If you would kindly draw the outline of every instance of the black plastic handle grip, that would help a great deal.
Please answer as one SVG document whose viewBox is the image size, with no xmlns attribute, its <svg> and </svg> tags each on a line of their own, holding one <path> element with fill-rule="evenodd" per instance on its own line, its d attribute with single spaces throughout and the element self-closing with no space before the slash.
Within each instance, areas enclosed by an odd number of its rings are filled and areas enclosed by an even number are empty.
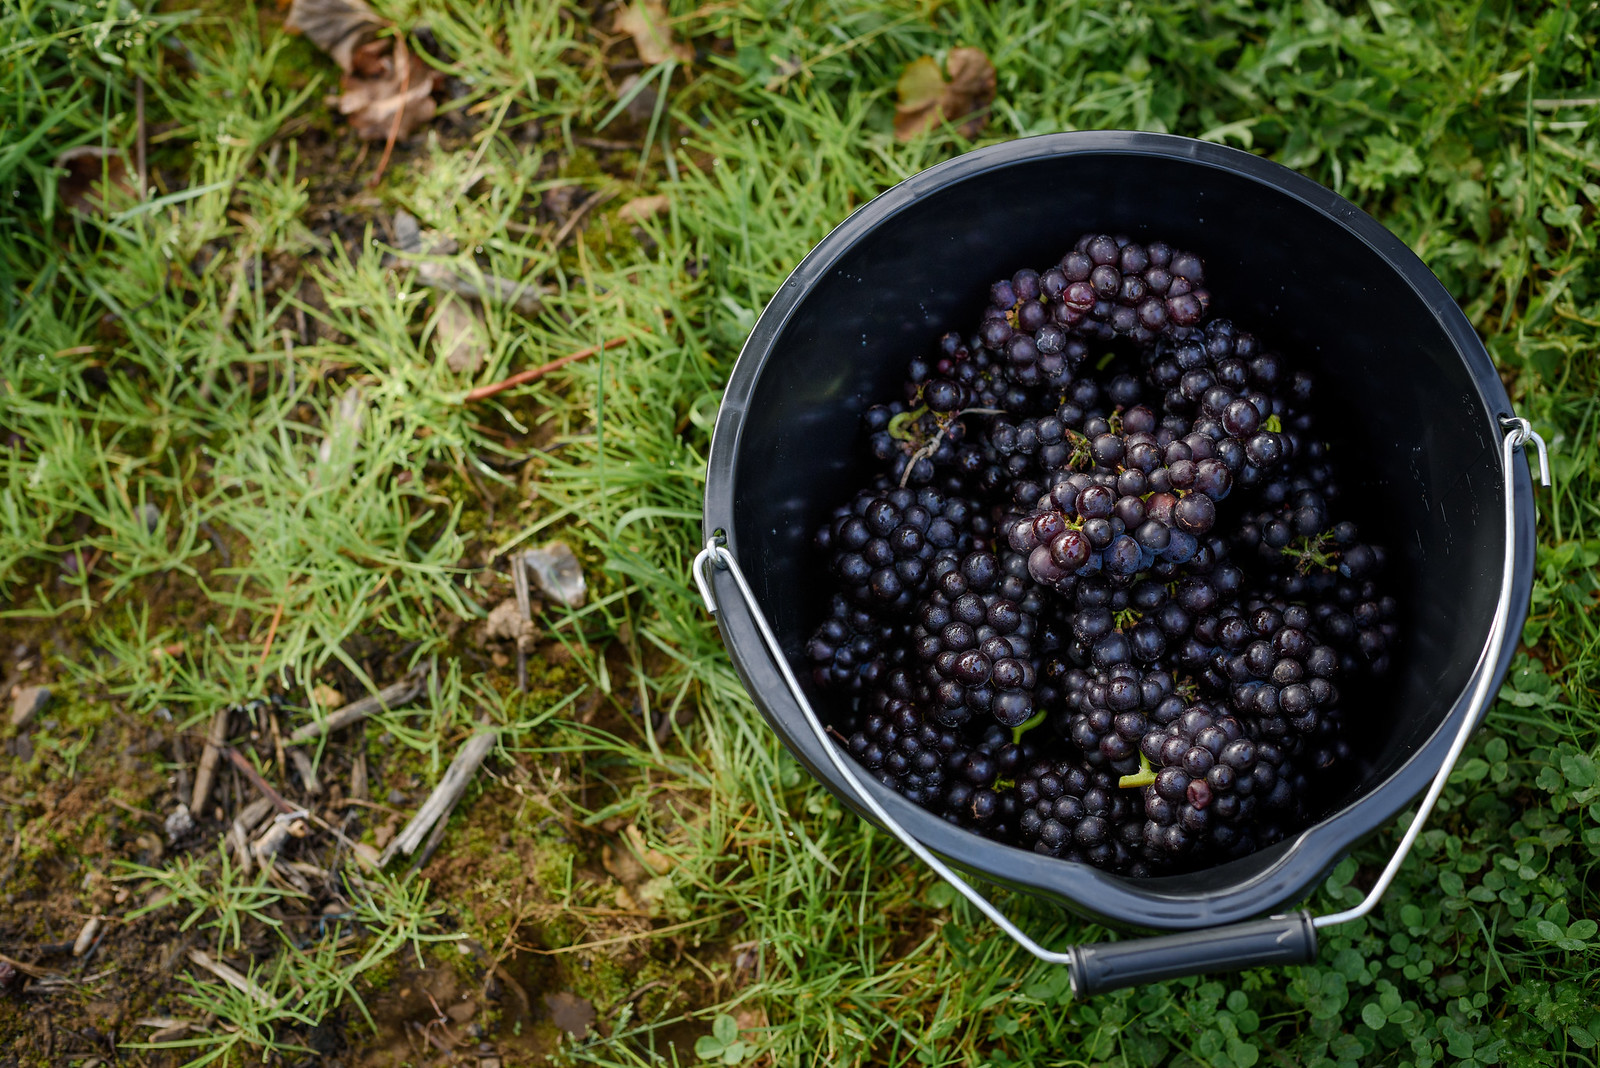
<svg viewBox="0 0 1600 1068">
<path fill-rule="evenodd" d="M 1233 971 L 1256 966 L 1306 964 L 1316 960 L 1317 938 L 1310 913 L 1303 911 L 1249 922 L 1166 936 L 1077 946 L 1070 949 L 1071 959 L 1069 967 L 1073 990 L 1079 998 L 1130 986 L 1194 974 Z"/>
</svg>

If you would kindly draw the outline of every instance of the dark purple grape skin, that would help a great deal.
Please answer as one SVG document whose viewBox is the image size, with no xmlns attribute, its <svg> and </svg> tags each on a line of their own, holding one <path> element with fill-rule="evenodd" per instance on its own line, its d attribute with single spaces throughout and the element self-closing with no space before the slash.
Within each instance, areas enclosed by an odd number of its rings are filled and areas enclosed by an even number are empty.
<svg viewBox="0 0 1600 1068">
<path fill-rule="evenodd" d="M 1240 325 L 1211 316 L 1212 295 L 1198 254 L 1134 236 L 1086 233 L 1058 263 L 1021 269 L 990 287 L 987 311 L 909 359 L 904 397 L 864 416 L 876 496 L 846 505 L 817 537 L 835 607 L 803 650 L 814 682 L 854 758 L 885 784 L 945 819 L 1000 842 L 1135 877 L 1191 871 L 1252 852 L 1305 825 L 1315 783 L 1355 760 L 1364 714 L 1341 694 L 1389 671 L 1400 645 L 1401 610 L 1386 588 L 1386 554 L 1344 521 L 1341 485 L 1318 431 L 1315 383 L 1290 353 L 1272 352 Z M 962 501 L 953 514 L 888 495 L 900 483 Z"/>
</svg>

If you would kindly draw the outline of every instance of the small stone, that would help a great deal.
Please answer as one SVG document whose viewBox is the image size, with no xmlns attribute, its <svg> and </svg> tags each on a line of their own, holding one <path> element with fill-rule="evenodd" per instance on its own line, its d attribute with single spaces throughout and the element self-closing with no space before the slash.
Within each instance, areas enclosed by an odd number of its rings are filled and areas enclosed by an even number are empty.
<svg viewBox="0 0 1600 1068">
<path fill-rule="evenodd" d="M 160 510 L 154 503 L 146 503 L 139 508 L 139 514 L 148 533 L 155 534 L 161 522 L 162 515 Z"/>
<path fill-rule="evenodd" d="M 386 795 L 386 802 L 392 805 L 399 805 L 404 804 L 407 798 L 405 793 L 397 789 L 390 789 Z"/>
<path fill-rule="evenodd" d="M 175 843 L 194 831 L 196 824 L 188 805 L 180 802 L 166 819 L 164 826 L 169 843 Z"/>
<path fill-rule="evenodd" d="M 97 916 L 92 916 L 83 925 L 74 943 L 72 952 L 75 957 L 82 957 L 93 946 L 102 926 L 102 919 Z"/>
<path fill-rule="evenodd" d="M 523 559 L 532 571 L 538 586 L 547 597 L 571 608 L 581 607 L 586 601 L 586 584 L 581 566 L 571 548 L 564 543 L 556 541 L 523 554 Z"/>
<path fill-rule="evenodd" d="M 51 690 L 42 686 L 30 686 L 17 689 L 14 693 L 12 710 L 10 720 L 13 727 L 19 729 L 26 726 L 34 717 L 48 705 L 52 697 Z"/>
<path fill-rule="evenodd" d="M 312 688 L 312 696 L 315 701 L 325 711 L 332 711 L 345 704 L 345 698 L 340 691 L 328 685 L 319 683 Z"/>
</svg>

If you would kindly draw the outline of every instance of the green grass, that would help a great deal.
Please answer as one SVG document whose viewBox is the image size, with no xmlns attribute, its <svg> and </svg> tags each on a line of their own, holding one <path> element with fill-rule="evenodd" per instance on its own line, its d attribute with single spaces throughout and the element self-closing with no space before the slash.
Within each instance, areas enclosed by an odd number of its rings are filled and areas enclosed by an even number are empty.
<svg viewBox="0 0 1600 1068">
<path fill-rule="evenodd" d="M 0 594 L 8 621 L 54 619 L 86 652 L 51 669 L 102 687 L 141 725 L 164 709 L 190 725 L 268 685 L 307 687 L 336 669 L 375 687 L 359 649 L 376 644 L 444 665 L 424 713 L 387 713 L 376 726 L 430 782 L 479 715 L 503 727 L 493 767 L 524 770 L 471 793 L 445 839 L 467 856 L 475 805 L 570 819 L 589 834 L 620 818 L 672 862 L 653 907 L 670 934 L 588 952 L 594 972 L 646 967 L 695 992 L 618 1009 L 607 1036 L 562 1045 L 566 1063 L 642 1065 L 716 1031 L 706 1053 L 733 1063 L 934 1065 L 1595 1064 L 1600 839 L 1597 428 L 1600 262 L 1595 253 L 1599 16 L 1587 8 L 1448 3 L 897 4 L 742 2 L 672 8 L 695 63 L 637 71 L 663 93 L 648 118 L 620 118 L 622 46 L 571 4 L 379 3 L 406 26 L 425 20 L 461 84 L 466 135 L 421 134 L 372 191 L 340 196 L 352 234 L 314 232 L 311 207 L 333 172 L 371 173 L 321 101 L 337 72 L 266 18 L 96 17 L 80 4 L 9 4 L 0 15 L 0 188 L 12 189 L 1 234 Z M 1517 405 L 1551 444 L 1556 487 L 1541 496 L 1541 546 L 1533 609 L 1511 678 L 1395 886 L 1372 917 L 1326 933 L 1317 966 L 1169 982 L 1074 1003 L 1061 971 L 1030 962 L 889 840 L 845 813 L 780 749 L 744 694 L 686 575 L 697 545 L 706 453 L 720 389 L 753 321 L 792 265 L 849 211 L 897 181 L 970 146 L 950 132 L 902 145 L 892 137 L 893 84 L 907 61 L 960 45 L 982 47 L 998 67 L 999 97 L 981 141 L 1088 127 L 1157 129 L 1235 144 L 1295 167 L 1351 197 L 1422 254 L 1484 335 Z M 516 938 L 510 891 L 484 882 L 485 918 L 416 879 L 365 877 L 353 941 L 276 939 L 254 953 L 272 1010 L 197 973 L 186 996 L 234 1026 L 195 1036 L 183 1055 L 242 1063 L 373 994 L 387 958 L 456 929 Z M 542 623 L 574 659 L 531 699 L 510 695 L 507 672 L 472 666 L 444 621 L 475 621 L 510 589 L 489 564 L 558 533 L 580 548 L 593 590 L 584 610 L 547 609 Z M 450 264 L 549 287 L 537 317 L 488 306 L 488 359 L 474 375 L 453 373 L 432 341 L 438 312 L 410 269 L 386 266 L 387 220 L 399 206 L 461 243 Z M 96 222 L 62 215 L 49 162 L 72 143 L 131 147 L 133 78 L 146 82 L 155 199 Z M 204 851 L 184 863 L 127 873 L 168 895 L 217 952 L 238 947 L 246 924 L 277 931 L 281 891 L 223 869 Z M 569 181 L 618 193 L 561 249 L 532 213 L 542 195 Z M 626 343 L 489 402 L 462 404 L 468 388 L 617 336 Z M 1387 831 L 1337 868 L 1311 903 L 1322 911 L 1356 899 L 1394 839 Z M 539 876 L 555 930 L 586 941 L 580 910 L 599 901 L 571 872 Z M 1038 938 L 1059 946 L 1108 933 L 1029 900 L 1000 896 Z M 671 205 L 637 234 L 615 212 L 633 195 L 661 192 Z M 592 138 L 635 138 L 651 148 L 604 171 Z M 624 993 L 570 968 L 562 979 L 601 1006 Z M 583 687 L 618 714 L 605 728 L 571 713 Z M 372 1032 L 358 1010 L 343 1016 L 354 1046 Z M 633 730 L 664 713 L 667 731 Z"/>
</svg>

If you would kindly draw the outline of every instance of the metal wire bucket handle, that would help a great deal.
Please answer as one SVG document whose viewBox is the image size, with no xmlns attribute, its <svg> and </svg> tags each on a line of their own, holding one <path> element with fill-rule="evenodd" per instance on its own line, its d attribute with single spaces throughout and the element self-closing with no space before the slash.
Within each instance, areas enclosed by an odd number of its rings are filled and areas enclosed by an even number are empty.
<svg viewBox="0 0 1600 1068">
<path fill-rule="evenodd" d="M 1040 945 L 901 825 L 868 790 L 850 762 L 830 738 L 798 682 L 735 558 L 718 537 L 711 537 L 692 563 L 693 576 L 709 613 L 718 609 L 709 569 L 725 570 L 731 575 L 786 686 L 835 769 L 874 817 L 916 856 L 1029 953 L 1046 963 L 1067 965 L 1074 995 L 1082 997 L 1127 986 L 1197 973 L 1231 971 L 1255 966 L 1311 963 L 1317 955 L 1317 929 L 1360 919 L 1374 908 L 1394 879 L 1491 701 L 1495 670 L 1504 646 L 1513 587 L 1515 529 L 1514 454 L 1530 440 L 1537 448 L 1542 485 L 1550 485 L 1547 445 L 1524 418 L 1502 419 L 1506 552 L 1495 616 L 1478 670 L 1468 712 L 1410 824 L 1382 873 L 1359 905 L 1334 914 L 1315 916 L 1305 911 L 1166 936 L 1073 946 L 1059 952 Z"/>
</svg>

